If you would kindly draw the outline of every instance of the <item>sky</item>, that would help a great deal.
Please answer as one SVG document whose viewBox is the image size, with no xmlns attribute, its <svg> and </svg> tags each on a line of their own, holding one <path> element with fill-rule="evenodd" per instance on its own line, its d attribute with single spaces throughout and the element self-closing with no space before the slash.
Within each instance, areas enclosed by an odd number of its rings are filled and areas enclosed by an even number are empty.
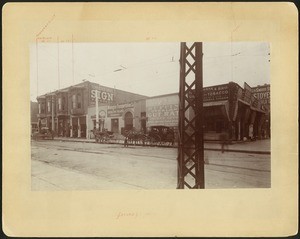
<svg viewBox="0 0 300 239">
<path fill-rule="evenodd" d="M 180 43 L 59 43 L 35 43 L 30 45 L 30 93 L 31 101 L 36 101 L 36 96 L 77 84 L 85 80 L 98 83 L 101 85 L 148 96 L 152 96 L 178 92 L 179 90 L 179 77 L 180 67 L 179 63 L 180 53 Z M 270 48 L 268 43 L 264 42 L 203 42 L 203 86 L 209 86 L 223 84 L 233 81 L 243 87 L 245 82 L 252 87 L 265 84 L 270 84 Z"/>
</svg>

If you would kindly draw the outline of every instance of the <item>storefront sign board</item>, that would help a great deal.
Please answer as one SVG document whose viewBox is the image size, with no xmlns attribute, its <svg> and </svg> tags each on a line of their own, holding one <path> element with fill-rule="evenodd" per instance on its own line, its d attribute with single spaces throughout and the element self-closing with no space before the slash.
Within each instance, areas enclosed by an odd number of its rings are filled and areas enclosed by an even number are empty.
<svg viewBox="0 0 300 239">
<path fill-rule="evenodd" d="M 165 126 L 177 126 L 178 124 L 179 99 L 177 94 L 173 95 L 160 97 L 148 99 L 146 101 L 146 115 L 148 119 L 147 124 L 148 128 L 150 126 L 164 125 Z"/>
<path fill-rule="evenodd" d="M 122 117 L 125 111 L 127 111 L 129 109 L 132 111 L 134 107 L 134 104 L 132 103 L 128 103 L 126 104 L 120 104 L 109 106 L 108 105 L 107 113 L 107 117 L 111 117 L 109 118 L 116 117 Z"/>
</svg>

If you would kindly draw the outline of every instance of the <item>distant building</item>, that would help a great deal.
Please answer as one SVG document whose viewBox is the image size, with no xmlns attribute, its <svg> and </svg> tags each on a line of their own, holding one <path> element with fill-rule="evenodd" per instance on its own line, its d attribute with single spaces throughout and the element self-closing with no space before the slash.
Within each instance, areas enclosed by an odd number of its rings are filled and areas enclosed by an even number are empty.
<svg viewBox="0 0 300 239">
<path fill-rule="evenodd" d="M 271 122 L 270 111 L 270 84 L 263 84 L 265 85 L 253 87 L 252 89 L 252 93 L 255 98 L 259 101 L 262 107 L 266 114 L 265 117 L 265 121 L 262 126 L 262 138 L 269 137 L 270 137 L 271 132 L 270 131 Z"/>
<path fill-rule="evenodd" d="M 91 131 L 96 127 L 96 109 L 95 105 L 96 93 L 99 102 L 98 113 L 99 117 L 100 127 L 116 133 L 123 133 L 124 130 L 129 130 L 134 128 L 146 132 L 147 128 L 151 126 L 162 125 L 172 127 L 176 134 L 178 130 L 179 97 L 178 93 L 149 97 L 102 86 L 98 84 L 87 81 L 76 85 L 54 92 L 37 97 L 38 103 L 38 121 L 43 126 L 47 126 L 52 129 L 52 122 L 54 122 L 54 129 L 58 136 L 70 137 L 93 138 Z M 245 82 L 244 88 L 233 82 L 226 84 L 218 85 L 203 88 L 204 124 L 204 140 L 218 140 L 221 133 L 226 132 L 232 140 L 242 140 L 245 138 L 262 138 L 270 136 L 270 104 L 269 100 L 270 94 L 270 85 L 260 86 L 252 88 Z M 191 110 L 188 117 L 192 117 L 194 113 Z"/>
<path fill-rule="evenodd" d="M 32 133 L 37 130 L 38 126 L 38 116 L 37 118 L 38 110 L 38 102 L 34 102 L 30 101 L 31 113 L 31 133 Z"/>
</svg>

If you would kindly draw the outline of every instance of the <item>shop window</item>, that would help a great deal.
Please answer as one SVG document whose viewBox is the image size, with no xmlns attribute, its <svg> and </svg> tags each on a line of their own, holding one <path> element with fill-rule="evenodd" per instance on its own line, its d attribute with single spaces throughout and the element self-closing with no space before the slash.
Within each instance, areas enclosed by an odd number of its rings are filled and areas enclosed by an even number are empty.
<svg viewBox="0 0 300 239">
<path fill-rule="evenodd" d="M 146 112 L 141 112 L 141 127 L 144 133 L 146 133 Z"/>
<path fill-rule="evenodd" d="M 206 132 L 211 131 L 215 131 L 215 125 L 213 121 L 212 120 L 208 120 L 210 121 L 206 122 L 204 129 Z"/>
<path fill-rule="evenodd" d="M 216 121 L 216 133 L 221 133 L 223 131 L 224 127 L 224 121 Z"/>
</svg>

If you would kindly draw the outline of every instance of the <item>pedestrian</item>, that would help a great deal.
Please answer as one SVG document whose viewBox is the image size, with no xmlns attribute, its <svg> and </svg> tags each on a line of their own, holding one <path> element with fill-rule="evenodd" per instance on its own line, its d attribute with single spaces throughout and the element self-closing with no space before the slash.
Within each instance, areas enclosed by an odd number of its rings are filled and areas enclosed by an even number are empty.
<svg viewBox="0 0 300 239">
<path fill-rule="evenodd" d="M 124 140 L 124 147 L 128 147 L 128 137 L 126 136 Z"/>
<path fill-rule="evenodd" d="M 219 137 L 221 145 L 221 150 L 223 154 L 225 150 L 225 146 L 226 144 L 228 149 L 228 134 L 224 132 L 222 133 L 221 133 Z"/>
</svg>

